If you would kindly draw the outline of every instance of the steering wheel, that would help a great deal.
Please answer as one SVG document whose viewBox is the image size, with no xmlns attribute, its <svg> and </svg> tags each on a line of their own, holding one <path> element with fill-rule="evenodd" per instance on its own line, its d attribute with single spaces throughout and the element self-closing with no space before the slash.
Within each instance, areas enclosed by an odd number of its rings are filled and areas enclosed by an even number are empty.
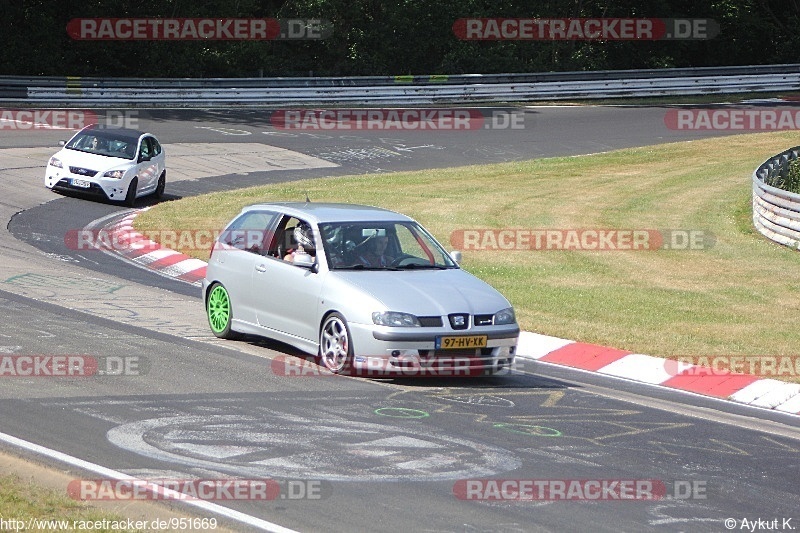
<svg viewBox="0 0 800 533">
<path fill-rule="evenodd" d="M 391 267 L 401 267 L 411 265 L 411 264 L 428 265 L 430 264 L 430 262 L 415 256 L 407 254 L 404 254 L 399 257 L 395 259 L 391 262 Z"/>
</svg>

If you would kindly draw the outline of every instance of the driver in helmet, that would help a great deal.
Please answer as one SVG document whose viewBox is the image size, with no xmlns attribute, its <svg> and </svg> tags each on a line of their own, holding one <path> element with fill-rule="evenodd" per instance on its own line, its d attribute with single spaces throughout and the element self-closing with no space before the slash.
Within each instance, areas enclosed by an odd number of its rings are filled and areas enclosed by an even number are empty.
<svg viewBox="0 0 800 533">
<path fill-rule="evenodd" d="M 311 226 L 304 222 L 302 222 L 294 228 L 293 233 L 294 240 L 297 244 L 297 248 L 289 250 L 286 254 L 283 259 L 292 263 L 296 254 L 306 254 L 315 255 L 316 251 Z"/>
</svg>

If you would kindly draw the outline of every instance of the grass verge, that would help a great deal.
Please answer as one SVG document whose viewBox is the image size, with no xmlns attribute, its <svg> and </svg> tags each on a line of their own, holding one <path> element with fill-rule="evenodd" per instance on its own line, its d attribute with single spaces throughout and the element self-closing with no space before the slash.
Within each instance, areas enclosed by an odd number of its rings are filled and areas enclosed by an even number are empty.
<svg viewBox="0 0 800 533">
<path fill-rule="evenodd" d="M 683 229 L 703 231 L 715 235 L 715 246 L 706 250 L 610 251 L 465 251 L 463 267 L 500 289 L 514 304 L 522 329 L 659 356 L 740 355 L 796 355 L 800 342 L 795 313 L 800 299 L 800 254 L 762 238 L 750 225 L 751 172 L 768 157 L 800 143 L 798 132 L 743 135 L 622 150 L 587 156 L 561 157 L 499 164 L 387 174 L 337 177 L 270 185 L 189 198 L 159 205 L 136 218 L 137 230 L 222 228 L 244 205 L 260 202 L 303 199 L 307 192 L 312 200 L 363 203 L 390 208 L 415 217 L 447 246 L 453 231 L 476 228 L 530 228 Z M 193 251 L 193 255 L 207 260 L 208 251 Z"/>
<path fill-rule="evenodd" d="M 50 531 L 78 529 L 81 525 L 88 526 L 83 528 L 101 532 L 130 532 L 143 530 L 120 528 L 112 528 L 112 526 L 126 523 L 126 519 L 118 514 L 96 509 L 84 503 L 73 500 L 61 492 L 23 481 L 18 475 L 1 475 L 0 480 L 0 518 L 3 522 L 0 531 Z M 102 527 L 91 527 L 98 525 Z"/>
</svg>

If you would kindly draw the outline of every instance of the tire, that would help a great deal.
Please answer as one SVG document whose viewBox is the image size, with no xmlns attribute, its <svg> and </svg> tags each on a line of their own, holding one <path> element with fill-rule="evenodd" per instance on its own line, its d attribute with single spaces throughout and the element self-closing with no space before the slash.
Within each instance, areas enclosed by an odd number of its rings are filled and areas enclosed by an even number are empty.
<svg viewBox="0 0 800 533">
<path fill-rule="evenodd" d="M 352 370 L 353 356 L 353 347 L 351 337 L 347 323 L 343 316 L 335 312 L 326 317 L 320 329 L 319 355 L 322 365 L 335 374 L 348 374 Z"/>
<path fill-rule="evenodd" d="M 124 204 L 129 207 L 134 207 L 136 199 L 136 191 L 138 183 L 138 178 L 134 177 L 130 183 L 125 197 Z"/>
<path fill-rule="evenodd" d="M 222 284 L 215 283 L 208 289 L 206 304 L 206 312 L 210 328 L 216 337 L 226 339 L 233 339 L 238 336 L 232 329 L 232 321 L 233 317 L 232 308 L 230 297 L 226 289 Z"/>
<path fill-rule="evenodd" d="M 166 170 L 161 175 L 158 180 L 156 188 L 152 195 L 157 199 L 162 199 L 164 194 L 166 182 Z"/>
</svg>

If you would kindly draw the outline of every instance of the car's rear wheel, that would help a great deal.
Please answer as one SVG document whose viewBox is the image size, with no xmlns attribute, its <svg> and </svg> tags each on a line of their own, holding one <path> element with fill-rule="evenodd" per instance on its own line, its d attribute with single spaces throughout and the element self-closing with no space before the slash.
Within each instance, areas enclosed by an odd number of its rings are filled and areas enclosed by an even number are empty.
<svg viewBox="0 0 800 533">
<path fill-rule="evenodd" d="M 166 171 L 164 171 L 158 179 L 157 186 L 153 194 L 155 198 L 160 199 L 163 197 L 165 189 L 166 181 Z"/>
<path fill-rule="evenodd" d="M 323 365 L 332 372 L 338 374 L 345 374 L 350 372 L 352 366 L 353 354 L 353 348 L 350 333 L 346 321 L 343 316 L 338 313 L 332 313 L 325 318 L 320 331 L 320 359 Z"/>
<path fill-rule="evenodd" d="M 227 339 L 232 339 L 236 337 L 236 333 L 232 331 L 232 321 L 233 317 L 232 306 L 229 294 L 224 286 L 218 283 L 214 283 L 210 288 L 207 296 L 206 309 L 208 319 L 211 330 L 216 337 Z"/>
<path fill-rule="evenodd" d="M 138 178 L 134 177 L 130 183 L 125 197 L 124 204 L 129 207 L 134 207 L 136 198 L 136 193 L 138 185 Z"/>
</svg>

